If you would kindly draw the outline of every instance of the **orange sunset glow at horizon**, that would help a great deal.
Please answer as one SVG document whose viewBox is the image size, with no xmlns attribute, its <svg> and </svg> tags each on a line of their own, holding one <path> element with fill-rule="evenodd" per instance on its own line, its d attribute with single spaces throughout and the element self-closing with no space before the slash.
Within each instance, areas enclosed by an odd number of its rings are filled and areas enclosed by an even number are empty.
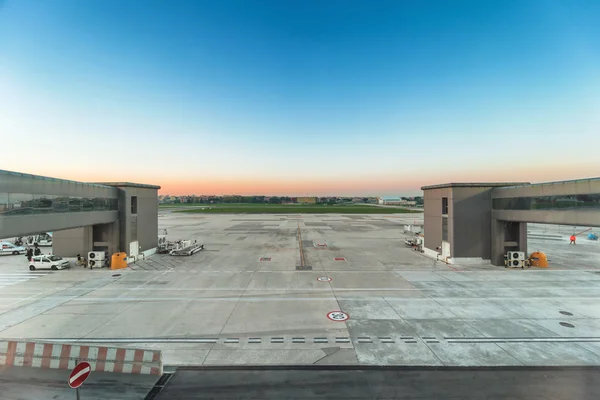
<svg viewBox="0 0 600 400">
<path fill-rule="evenodd" d="M 505 169 L 481 169 L 466 171 L 459 171 L 451 174 L 419 173 L 418 169 L 411 169 L 404 173 L 391 173 L 373 174 L 351 177 L 298 177 L 287 179 L 263 177 L 250 180 L 236 177 L 218 178 L 208 176 L 195 179 L 189 177 L 179 178 L 161 174 L 134 174 L 127 171 L 102 173 L 98 172 L 94 173 L 67 171 L 60 171 L 52 177 L 87 182 L 99 182 L 122 181 L 160 185 L 159 194 L 180 195 L 265 195 L 298 196 L 308 195 L 321 196 L 375 196 L 398 195 L 419 195 L 421 186 L 453 182 L 527 182 L 534 183 L 586 178 L 591 177 L 582 173 L 582 168 L 576 164 L 569 168 L 562 166 L 553 170 L 548 168 L 531 166 L 525 171 L 519 168 Z M 37 171 L 27 171 L 33 174 Z"/>
</svg>

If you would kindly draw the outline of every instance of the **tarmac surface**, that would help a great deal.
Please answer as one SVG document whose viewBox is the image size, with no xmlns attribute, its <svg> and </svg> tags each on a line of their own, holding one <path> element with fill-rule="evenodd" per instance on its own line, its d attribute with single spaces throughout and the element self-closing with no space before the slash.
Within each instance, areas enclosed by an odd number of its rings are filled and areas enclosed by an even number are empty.
<svg viewBox="0 0 600 400">
<path fill-rule="evenodd" d="M 352 368 L 328 367 L 330 368 L 282 369 L 180 369 L 169 379 L 155 398 L 156 400 L 181 399 L 357 399 L 428 399 L 433 400 L 448 399 L 531 400 L 554 399 L 558 400 L 595 399 L 600 398 L 600 368 L 499 368 L 465 369 L 448 367 L 443 369 L 386 367 L 380 368 Z"/>
<path fill-rule="evenodd" d="M 20 367 L 0 367 L 0 400 L 40 400 L 44 399 L 63 400 L 76 400 L 75 390 L 69 387 L 67 383 L 70 371 Z M 79 390 L 81 400 L 133 400 L 144 399 L 155 385 L 159 377 L 147 375 L 137 375 L 93 372 Z"/>
<path fill-rule="evenodd" d="M 118 271 L 75 268 L 69 270 L 28 272 L 24 256 L 3 256 L 0 260 L 0 338 L 57 341 L 162 349 L 164 364 L 173 366 L 258 365 L 532 366 L 579 366 L 600 365 L 600 245 L 581 238 L 574 247 L 531 225 L 530 251 L 539 249 L 548 253 L 552 268 L 520 270 L 486 266 L 449 265 L 431 259 L 404 246 L 403 225 L 422 220 L 422 215 L 201 215 L 160 212 L 159 228 L 168 230 L 169 239 L 198 239 L 207 249 L 190 257 L 156 255 Z M 304 258 L 304 270 L 297 270 Z M 558 233 L 568 239 L 569 232 Z"/>
</svg>

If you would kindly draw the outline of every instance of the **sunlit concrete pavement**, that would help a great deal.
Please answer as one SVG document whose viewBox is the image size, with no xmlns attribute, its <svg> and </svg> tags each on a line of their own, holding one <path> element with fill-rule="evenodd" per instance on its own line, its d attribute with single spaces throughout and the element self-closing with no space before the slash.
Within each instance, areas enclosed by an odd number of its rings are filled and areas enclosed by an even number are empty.
<svg viewBox="0 0 600 400">
<path fill-rule="evenodd" d="M 62 271 L 29 273 L 23 256 L 0 258 L 0 276 L 23 276 L 0 288 L 0 338 L 75 341 L 162 349 L 166 365 L 311 364 L 349 364 L 451 366 L 540 365 L 600 365 L 600 246 L 589 244 L 575 248 L 564 241 L 531 240 L 530 250 L 538 246 L 548 253 L 553 267 L 546 269 L 516 270 L 485 266 L 451 266 L 432 260 L 404 246 L 403 224 L 421 220 L 423 215 L 204 215 L 161 213 L 160 229 L 168 229 L 170 239 L 197 239 L 206 245 L 206 250 L 190 257 L 154 256 L 121 271 L 73 269 Z M 301 260 L 297 235 L 300 226 L 305 263 L 312 270 L 296 271 Z"/>
</svg>

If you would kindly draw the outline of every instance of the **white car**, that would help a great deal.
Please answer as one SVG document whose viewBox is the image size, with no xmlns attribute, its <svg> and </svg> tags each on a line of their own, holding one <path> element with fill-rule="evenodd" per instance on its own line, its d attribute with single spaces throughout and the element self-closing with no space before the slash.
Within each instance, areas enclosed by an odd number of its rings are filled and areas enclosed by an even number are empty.
<svg viewBox="0 0 600 400">
<path fill-rule="evenodd" d="M 57 256 L 48 254 L 41 254 L 43 255 L 33 256 L 29 262 L 29 268 L 32 272 L 37 269 L 49 269 L 56 270 L 68 268 L 71 266 L 69 261 Z"/>
<path fill-rule="evenodd" d="M 21 246 L 18 246 L 12 243 L 8 242 L 0 242 L 0 254 L 7 254 L 18 255 L 26 252 L 26 248 Z"/>
</svg>

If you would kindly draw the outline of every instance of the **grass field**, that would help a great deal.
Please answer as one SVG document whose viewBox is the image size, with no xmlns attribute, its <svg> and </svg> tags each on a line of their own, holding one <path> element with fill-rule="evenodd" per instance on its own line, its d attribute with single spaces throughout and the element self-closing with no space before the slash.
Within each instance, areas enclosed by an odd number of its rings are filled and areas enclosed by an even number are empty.
<svg viewBox="0 0 600 400">
<path fill-rule="evenodd" d="M 408 213 L 420 213 L 421 211 L 403 209 L 401 208 L 392 208 L 363 205 L 337 205 L 333 206 L 329 205 L 291 205 L 269 204 L 219 204 L 217 205 L 212 205 L 192 206 L 188 208 L 174 211 L 184 213 L 205 213 L 226 214 L 237 213 L 260 214 L 297 214 L 301 213 L 310 214 L 325 214 L 329 213 L 338 214 L 385 214 Z"/>
<path fill-rule="evenodd" d="M 199 206 L 213 206 L 211 205 L 199 203 L 174 203 L 172 204 L 159 204 L 159 208 L 173 208 L 180 207 Z"/>
</svg>

